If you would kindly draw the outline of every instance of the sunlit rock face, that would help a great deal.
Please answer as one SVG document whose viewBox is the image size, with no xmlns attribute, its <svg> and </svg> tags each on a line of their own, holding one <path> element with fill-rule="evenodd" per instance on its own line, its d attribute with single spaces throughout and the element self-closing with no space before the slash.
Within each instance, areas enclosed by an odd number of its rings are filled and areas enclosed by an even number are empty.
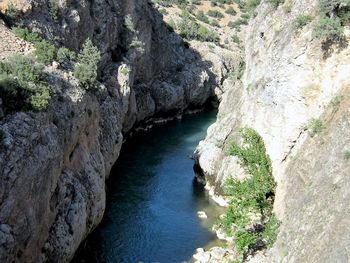
<svg viewBox="0 0 350 263">
<path fill-rule="evenodd" d="M 245 60 L 246 69 L 241 81 L 226 80 L 223 85 L 227 90 L 223 96 L 216 123 L 209 128 L 207 138 L 198 145 L 197 152 L 197 160 L 210 184 L 215 186 L 217 193 L 222 193 L 222 185 L 229 176 L 242 178 L 246 176 L 234 157 L 228 156 L 225 152 L 231 139 L 237 140 L 240 128 L 251 127 L 257 130 L 264 140 L 269 155 L 272 161 L 273 174 L 278 184 L 274 206 L 276 214 L 282 223 L 276 244 L 267 254 L 251 259 L 254 262 L 306 262 L 327 261 L 344 262 L 348 260 L 349 255 L 346 251 L 349 242 L 343 237 L 350 232 L 349 227 L 343 227 L 341 232 L 338 226 L 344 224 L 349 218 L 346 187 L 350 164 L 344 155 L 349 145 L 349 137 L 345 132 L 348 128 L 348 100 L 350 48 L 346 47 L 332 52 L 325 57 L 321 47 L 320 40 L 313 37 L 313 23 L 309 24 L 298 30 L 292 22 L 300 14 L 317 15 L 318 1 L 287 1 L 275 10 L 270 3 L 263 2 L 255 11 L 256 15 L 245 29 Z M 308 124 L 312 118 L 320 119 L 325 127 L 324 131 L 311 138 Z M 291 5 L 291 12 L 286 12 L 286 5 Z M 348 37 L 347 28 L 344 33 Z"/>
</svg>

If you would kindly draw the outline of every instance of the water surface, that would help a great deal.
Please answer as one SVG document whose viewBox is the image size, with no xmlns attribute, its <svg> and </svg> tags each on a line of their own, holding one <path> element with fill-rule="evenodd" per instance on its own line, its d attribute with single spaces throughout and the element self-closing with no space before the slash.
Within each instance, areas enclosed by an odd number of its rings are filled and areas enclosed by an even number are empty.
<svg viewBox="0 0 350 263">
<path fill-rule="evenodd" d="M 215 121 L 216 112 L 210 111 L 190 116 L 156 127 L 150 131 L 139 133 L 127 141 L 124 146 L 118 161 L 112 170 L 108 184 L 106 213 L 101 224 L 82 245 L 73 262 L 111 262 L 130 263 L 142 261 L 146 263 L 157 262 L 161 263 L 190 261 L 196 248 L 203 247 L 216 240 L 215 234 L 208 228 L 212 224 L 220 209 L 215 206 L 201 187 L 194 181 L 193 161 L 189 158 L 199 141 L 204 138 L 209 125 Z M 208 220 L 199 219 L 196 212 L 201 210 L 206 212 L 212 216 Z"/>
</svg>

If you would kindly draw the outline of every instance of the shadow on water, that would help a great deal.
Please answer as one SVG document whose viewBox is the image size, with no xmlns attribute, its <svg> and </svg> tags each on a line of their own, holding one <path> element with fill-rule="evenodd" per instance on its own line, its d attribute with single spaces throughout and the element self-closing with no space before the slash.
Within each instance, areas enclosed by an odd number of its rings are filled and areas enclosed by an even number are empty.
<svg viewBox="0 0 350 263">
<path fill-rule="evenodd" d="M 210 214 L 219 214 L 215 207 L 208 198 L 202 186 L 194 180 L 193 161 L 189 158 L 199 141 L 205 137 L 206 128 L 215 120 L 215 111 L 202 113 L 156 127 L 151 131 L 138 134 L 128 140 L 124 146 L 119 159 L 113 169 L 108 183 L 107 206 L 104 218 L 101 224 L 81 246 L 73 262 L 167 262 L 181 262 L 190 260 L 196 248 L 202 247 L 215 240 L 215 235 L 207 227 L 202 221 L 197 216 L 197 210 L 210 210 Z"/>
</svg>

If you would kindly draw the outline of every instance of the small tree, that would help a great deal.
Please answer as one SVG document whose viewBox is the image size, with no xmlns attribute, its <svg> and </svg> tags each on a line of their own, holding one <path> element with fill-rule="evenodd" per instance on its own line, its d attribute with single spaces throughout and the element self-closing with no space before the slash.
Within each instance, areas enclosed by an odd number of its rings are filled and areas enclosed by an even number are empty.
<svg viewBox="0 0 350 263">
<path fill-rule="evenodd" d="M 101 58 L 101 54 L 98 48 L 94 46 L 91 40 L 87 39 L 83 46 L 83 47 L 78 56 L 78 63 L 75 68 L 74 75 L 79 81 L 81 85 L 88 86 L 94 83 L 97 77 L 98 62 L 99 63 Z"/>
</svg>

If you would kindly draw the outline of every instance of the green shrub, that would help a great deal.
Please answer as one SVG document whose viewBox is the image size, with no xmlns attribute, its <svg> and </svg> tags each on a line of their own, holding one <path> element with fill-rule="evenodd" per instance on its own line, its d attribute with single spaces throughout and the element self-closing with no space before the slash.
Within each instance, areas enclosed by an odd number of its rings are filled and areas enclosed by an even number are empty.
<svg viewBox="0 0 350 263">
<path fill-rule="evenodd" d="M 347 41 L 344 35 L 344 26 L 349 24 L 350 20 L 350 2 L 341 0 L 320 0 L 320 5 L 319 12 L 320 14 L 319 19 L 315 22 L 313 34 L 315 38 L 319 38 L 322 43 L 322 48 L 325 53 L 330 53 L 332 45 L 336 44 L 340 47 L 346 47 Z"/>
<path fill-rule="evenodd" d="M 219 41 L 219 37 L 217 33 L 214 31 L 207 28 L 203 26 L 200 26 L 198 30 L 198 39 L 202 41 L 212 42 L 216 42 Z"/>
<path fill-rule="evenodd" d="M 230 199 L 230 204 L 226 213 L 220 223 L 227 235 L 234 235 L 236 248 L 239 253 L 244 254 L 258 242 L 264 240 L 266 245 L 271 245 L 274 241 L 277 235 L 278 229 L 278 223 L 272 212 L 273 200 L 273 196 L 275 185 L 272 175 L 271 161 L 267 154 L 263 140 L 255 130 L 250 128 L 244 128 L 239 132 L 243 141 L 240 145 L 233 140 L 227 150 L 227 154 L 237 156 L 242 166 L 249 177 L 242 181 L 234 178 L 231 178 L 225 182 L 225 191 Z M 255 225 L 260 225 L 260 228 L 254 228 Z"/>
<path fill-rule="evenodd" d="M 272 212 L 273 200 L 273 193 L 275 188 L 275 184 L 272 175 L 271 161 L 267 154 L 263 140 L 257 132 L 250 128 L 244 128 L 239 132 L 243 141 L 240 145 L 234 141 L 231 142 L 226 152 L 227 154 L 237 156 L 242 166 L 249 177 L 242 181 L 234 178 L 228 179 L 225 183 L 225 191 L 230 199 L 230 204 L 225 215 L 220 219 L 220 224 L 227 235 L 234 236 L 236 249 L 243 256 L 249 249 L 253 249 L 258 240 L 265 242 L 266 245 L 271 246 L 276 239 L 279 224 Z M 259 228 L 253 228 L 258 225 L 262 226 Z"/>
<path fill-rule="evenodd" d="M 131 16 L 129 15 L 127 15 L 124 20 L 124 22 L 125 26 L 128 31 L 129 37 L 129 48 L 131 49 L 135 49 L 140 55 L 144 54 L 145 50 L 144 51 L 145 44 L 140 40 L 139 39 L 138 34 L 139 36 L 139 31 L 137 31 L 134 24 Z"/>
<path fill-rule="evenodd" d="M 43 66 L 39 64 L 35 63 L 35 61 L 33 58 L 19 55 L 15 55 L 11 57 L 9 57 L 7 62 L 3 63 L 2 67 L 6 74 L 15 76 L 18 81 L 19 82 L 24 85 L 25 84 L 32 82 L 33 83 L 38 83 L 42 78 L 42 74 Z"/>
<path fill-rule="evenodd" d="M 76 59 L 76 53 L 72 51 L 67 48 L 63 47 L 62 47 L 58 49 L 57 54 L 57 61 L 61 64 L 65 63 L 66 62 L 75 61 Z"/>
<path fill-rule="evenodd" d="M 209 23 L 209 19 L 208 18 L 203 11 L 198 11 L 197 16 L 196 14 L 196 18 L 200 21 L 207 23 Z"/>
<path fill-rule="evenodd" d="M 125 67 L 121 69 L 120 72 L 124 75 L 126 76 L 129 75 L 130 71 L 131 70 L 127 67 Z"/>
<path fill-rule="evenodd" d="M 51 98 L 49 89 L 44 79 L 44 76 L 42 72 L 43 66 L 35 62 L 33 58 L 17 55 L 12 57 L 11 57 L 5 62 L 1 63 L 0 68 L 0 96 L 3 102 L 6 113 L 23 110 L 42 110 L 46 108 Z"/>
<path fill-rule="evenodd" d="M 201 0 L 193 0 L 190 2 L 194 5 L 200 5 L 201 4 Z"/>
<path fill-rule="evenodd" d="M 349 1 L 339 0 L 320 0 L 320 12 L 321 16 L 326 17 L 335 18 L 335 17 L 339 18 L 342 24 L 343 25 L 344 25 L 349 22 L 350 18 L 350 3 Z"/>
<path fill-rule="evenodd" d="M 217 6 L 217 1 L 215 0 L 211 0 L 211 6 L 213 7 Z"/>
<path fill-rule="evenodd" d="M 30 101 L 31 107 L 35 110 L 40 111 L 46 109 L 51 99 L 50 90 L 47 86 L 43 85 L 41 86 L 37 86 L 37 89 L 34 94 L 30 97 Z"/>
<path fill-rule="evenodd" d="M 268 247 L 272 247 L 272 246 L 275 242 L 277 238 L 278 230 L 280 224 L 275 215 L 272 215 L 268 222 L 265 224 L 263 233 L 262 234 L 263 237 Z"/>
<path fill-rule="evenodd" d="M 168 11 L 164 8 L 160 8 L 159 11 L 161 14 L 166 15 L 168 14 Z"/>
<path fill-rule="evenodd" d="M 313 17 L 309 15 L 302 14 L 300 15 L 296 18 L 294 22 L 297 29 L 298 27 L 298 29 L 302 28 L 308 24 L 313 20 Z"/>
<path fill-rule="evenodd" d="M 322 132 L 325 128 L 325 127 L 320 119 L 313 118 L 309 121 L 308 126 L 308 128 L 310 136 L 313 137 L 317 134 Z"/>
<path fill-rule="evenodd" d="M 219 19 L 224 18 L 224 16 L 220 11 L 214 10 L 209 10 L 207 13 L 208 16 L 213 17 Z"/>
<path fill-rule="evenodd" d="M 127 30 L 133 33 L 137 32 L 136 31 L 131 15 L 128 14 L 128 16 L 127 14 L 124 20 L 124 24 Z"/>
<path fill-rule="evenodd" d="M 212 21 L 211 19 L 210 25 L 216 27 L 220 27 L 220 25 L 218 21 L 214 19 Z"/>
<path fill-rule="evenodd" d="M 178 25 L 178 27 L 181 36 L 187 39 L 194 39 L 202 41 L 214 42 L 218 42 L 219 38 L 216 32 L 198 24 L 194 21 L 191 20 L 187 18 L 183 18 Z"/>
<path fill-rule="evenodd" d="M 243 25 L 247 25 L 248 23 L 248 19 L 247 19 L 244 17 L 237 20 L 233 21 L 231 21 L 229 22 L 228 25 L 230 28 L 233 28 L 237 30 L 238 32 L 239 30 L 242 24 Z"/>
<path fill-rule="evenodd" d="M 30 32 L 28 28 L 26 28 L 14 27 L 13 29 L 12 27 L 12 32 L 18 37 L 23 39 L 24 40 L 33 44 L 34 44 L 38 43 L 42 41 L 42 39 L 38 34 L 34 32 Z"/>
<path fill-rule="evenodd" d="M 338 41 L 342 38 L 344 30 L 342 26 L 341 21 L 339 18 L 335 18 L 323 17 L 318 20 L 315 24 L 313 34 L 315 38 L 319 38 L 323 41 L 331 40 L 334 41 Z"/>
<path fill-rule="evenodd" d="M 237 13 L 234 8 L 230 6 L 230 7 L 227 8 L 225 12 L 226 13 L 234 16 L 234 15 L 238 14 Z"/>
<path fill-rule="evenodd" d="M 16 36 L 20 37 L 20 38 L 33 44 L 35 48 L 35 52 L 34 53 L 36 57 L 38 62 L 46 64 L 50 64 L 56 59 L 57 55 L 57 50 L 55 46 L 46 40 L 42 39 L 37 33 L 31 32 L 26 28 L 13 28 L 12 30 Z"/>
<path fill-rule="evenodd" d="M 101 58 L 101 56 L 100 52 L 97 47 L 95 47 L 90 39 L 87 39 L 78 55 L 78 63 L 75 68 L 74 75 L 78 80 L 81 84 L 87 87 L 91 85 L 96 81 L 97 75 L 98 64 Z"/>
<path fill-rule="evenodd" d="M 134 48 L 139 54 L 144 54 L 145 50 L 144 47 L 145 49 L 145 44 L 135 36 L 132 40 L 129 46 L 130 48 Z"/>
<path fill-rule="evenodd" d="M 47 41 L 46 40 L 42 40 L 42 41 L 35 44 L 35 54 L 38 62 L 46 64 L 50 64 L 55 60 L 57 55 L 57 51 L 56 47 Z"/>
<path fill-rule="evenodd" d="M 60 0 L 50 0 L 48 1 L 49 13 L 53 20 L 57 22 L 59 17 L 59 13 L 60 9 L 59 10 L 59 5 L 58 1 Z"/>
<path fill-rule="evenodd" d="M 249 247 L 253 246 L 257 241 L 257 236 L 245 230 L 240 230 L 235 233 L 235 245 L 238 251 L 238 252 L 242 253 L 246 251 Z"/>
</svg>

